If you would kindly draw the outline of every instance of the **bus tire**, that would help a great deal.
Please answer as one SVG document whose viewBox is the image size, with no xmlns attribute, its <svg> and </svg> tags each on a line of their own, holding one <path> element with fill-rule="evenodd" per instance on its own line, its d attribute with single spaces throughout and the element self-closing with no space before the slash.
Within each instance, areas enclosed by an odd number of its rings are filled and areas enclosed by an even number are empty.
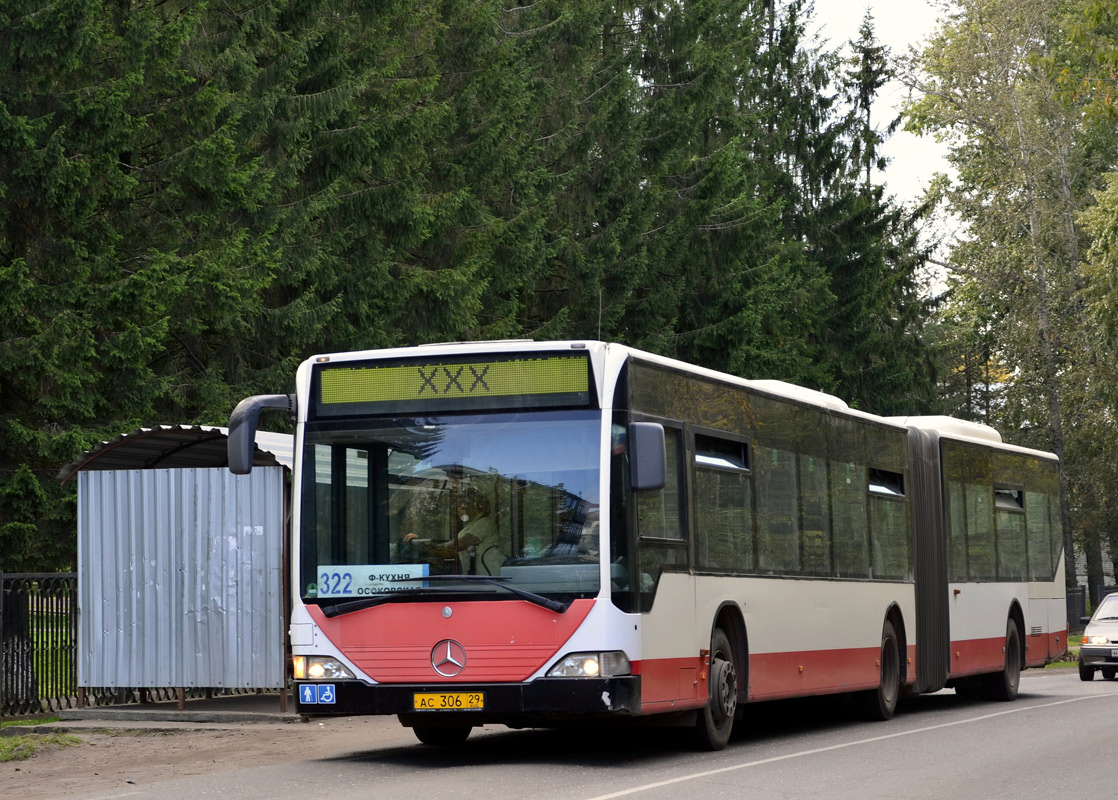
<svg viewBox="0 0 1118 800">
<path fill-rule="evenodd" d="M 708 701 L 705 707 L 699 710 L 694 730 L 695 743 L 701 749 L 715 751 L 723 749 L 730 740 L 738 699 L 738 675 L 729 638 L 721 628 L 715 630 L 711 641 L 708 685 L 709 691 Z"/>
<path fill-rule="evenodd" d="M 1011 618 L 1007 624 L 1005 643 L 1005 664 L 1002 671 L 984 676 L 984 681 L 988 697 L 993 700 L 1000 701 L 1011 701 L 1015 699 L 1019 691 L 1022 662 L 1020 643 L 1020 635 L 1015 621 Z"/>
<path fill-rule="evenodd" d="M 901 688 L 901 671 L 899 642 L 892 621 L 886 619 L 883 626 L 880 655 L 880 682 L 877 688 L 860 693 L 859 697 L 861 709 L 865 718 L 876 721 L 886 721 L 893 717 L 899 700 Z"/>
<path fill-rule="evenodd" d="M 471 726 L 417 726 L 412 729 L 417 739 L 422 743 L 427 745 L 448 747 L 461 745 L 466 741 L 472 730 Z"/>
</svg>

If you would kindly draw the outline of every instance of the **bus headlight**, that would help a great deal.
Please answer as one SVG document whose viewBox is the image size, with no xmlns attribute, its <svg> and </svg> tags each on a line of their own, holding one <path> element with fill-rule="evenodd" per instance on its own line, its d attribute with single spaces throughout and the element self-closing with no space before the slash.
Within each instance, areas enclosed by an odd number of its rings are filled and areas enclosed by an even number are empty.
<svg viewBox="0 0 1118 800">
<path fill-rule="evenodd" d="M 584 652 L 567 654 L 548 671 L 547 677 L 611 677 L 631 674 L 631 664 L 625 653 L 618 651 Z"/>
<path fill-rule="evenodd" d="M 337 659 L 330 657 L 300 656 L 293 656 L 293 672 L 295 680 L 329 680 L 352 679 L 356 676 Z"/>
</svg>

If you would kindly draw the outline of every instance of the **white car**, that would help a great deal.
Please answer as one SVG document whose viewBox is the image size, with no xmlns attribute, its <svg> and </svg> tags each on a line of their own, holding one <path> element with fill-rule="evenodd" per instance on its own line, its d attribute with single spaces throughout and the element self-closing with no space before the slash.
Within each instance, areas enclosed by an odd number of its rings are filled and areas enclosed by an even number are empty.
<svg viewBox="0 0 1118 800">
<path fill-rule="evenodd" d="M 1097 668 L 1106 680 L 1114 680 L 1118 674 L 1118 593 L 1112 593 L 1103 598 L 1093 614 L 1084 631 L 1078 662 L 1080 678 L 1084 681 L 1091 681 Z"/>
</svg>

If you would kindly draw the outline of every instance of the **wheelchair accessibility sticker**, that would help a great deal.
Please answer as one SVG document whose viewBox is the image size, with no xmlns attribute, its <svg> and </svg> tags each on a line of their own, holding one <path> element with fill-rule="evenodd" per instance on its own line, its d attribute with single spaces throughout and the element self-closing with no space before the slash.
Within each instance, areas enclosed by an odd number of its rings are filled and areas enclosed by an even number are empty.
<svg viewBox="0 0 1118 800">
<path fill-rule="evenodd" d="M 312 704 L 336 704 L 336 699 L 335 684 L 303 684 L 300 688 L 300 702 L 305 705 Z"/>
</svg>

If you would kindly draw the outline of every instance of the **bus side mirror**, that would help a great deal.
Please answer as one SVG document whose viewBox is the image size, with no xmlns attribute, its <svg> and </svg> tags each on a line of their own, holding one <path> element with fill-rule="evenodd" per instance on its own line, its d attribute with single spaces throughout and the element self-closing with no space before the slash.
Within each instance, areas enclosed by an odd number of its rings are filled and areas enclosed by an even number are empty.
<svg viewBox="0 0 1118 800">
<path fill-rule="evenodd" d="M 258 395 L 244 399 L 239 403 L 230 416 L 227 446 L 227 455 L 228 467 L 233 474 L 243 475 L 251 473 L 255 450 L 255 441 L 260 414 L 265 410 L 276 410 L 290 412 L 294 411 L 295 395 Z"/>
<path fill-rule="evenodd" d="M 630 461 L 630 473 L 631 487 L 634 491 L 655 490 L 663 489 L 666 481 L 666 456 L 664 427 L 660 424 L 649 422 L 632 422 L 628 428 L 628 441 Z"/>
</svg>

